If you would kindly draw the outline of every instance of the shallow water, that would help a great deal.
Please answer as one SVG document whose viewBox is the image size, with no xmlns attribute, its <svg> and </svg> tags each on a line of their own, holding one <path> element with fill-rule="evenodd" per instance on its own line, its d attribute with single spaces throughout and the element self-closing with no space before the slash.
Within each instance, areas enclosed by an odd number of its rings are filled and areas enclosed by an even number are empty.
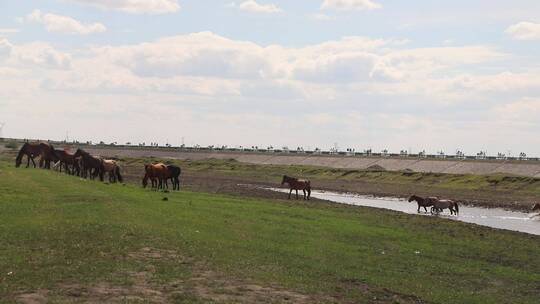
<svg viewBox="0 0 540 304">
<path fill-rule="evenodd" d="M 447 209 L 438 216 L 440 217 L 501 229 L 523 232 L 531 234 L 540 235 L 540 215 L 536 216 L 522 212 L 510 211 L 498 208 L 490 208 L 470 207 L 461 205 L 459 215 L 452 217 Z M 382 197 L 382 198 L 370 196 L 345 193 L 340 193 L 324 191 L 312 191 L 311 196 L 317 198 L 343 204 L 372 207 L 392 210 L 412 214 L 417 214 L 417 206 L 416 202 L 409 203 L 404 199 Z M 289 189 L 275 188 L 265 188 L 275 191 L 288 193 Z M 420 215 L 430 215 L 428 207 L 428 213 L 425 214 L 422 207 Z M 302 192 L 299 192 L 300 197 Z"/>
</svg>

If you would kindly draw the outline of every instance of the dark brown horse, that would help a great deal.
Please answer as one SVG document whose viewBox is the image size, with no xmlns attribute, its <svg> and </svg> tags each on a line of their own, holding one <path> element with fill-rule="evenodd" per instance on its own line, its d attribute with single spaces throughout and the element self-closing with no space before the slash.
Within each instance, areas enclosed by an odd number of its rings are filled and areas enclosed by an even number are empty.
<svg viewBox="0 0 540 304">
<path fill-rule="evenodd" d="M 426 198 L 415 195 L 411 195 L 408 200 L 408 202 L 416 201 L 418 205 L 418 207 L 417 212 L 420 213 L 420 208 L 423 207 L 426 213 L 428 212 L 427 207 L 429 207 L 433 206 L 433 203 L 431 199 L 438 199 L 435 197 L 428 197 Z"/>
<path fill-rule="evenodd" d="M 145 189 L 148 184 L 148 179 L 150 179 L 152 184 L 152 188 L 158 189 L 163 188 L 163 181 L 167 179 L 169 175 L 169 172 L 166 165 L 162 163 L 155 164 L 145 164 L 145 175 L 143 179 L 142 184 Z"/>
<path fill-rule="evenodd" d="M 284 175 L 282 180 L 281 185 L 284 185 L 286 182 L 289 186 L 290 190 L 288 197 L 289 200 L 291 197 L 292 191 L 295 190 L 296 192 L 296 199 L 298 199 L 298 190 L 302 190 L 304 195 L 304 200 L 309 200 L 310 198 L 311 192 L 311 188 L 310 181 L 308 180 L 302 180 Z"/>
<path fill-rule="evenodd" d="M 168 188 L 167 180 L 170 178 L 173 184 L 173 190 L 180 190 L 180 180 L 179 178 L 181 174 L 181 168 L 177 166 L 173 165 L 167 165 L 168 175 L 166 179 L 165 180 L 165 186 Z"/>
<path fill-rule="evenodd" d="M 431 213 L 434 214 L 439 214 L 441 211 L 442 213 L 444 209 L 449 209 L 451 213 L 451 215 L 453 214 L 458 215 L 459 211 L 459 207 L 457 203 L 451 200 L 444 199 L 442 200 L 435 198 L 429 198 L 433 205 L 431 209 Z"/>
<path fill-rule="evenodd" d="M 29 166 L 31 160 L 35 169 L 36 165 L 34 159 L 36 157 L 41 156 L 40 163 L 40 167 L 44 167 L 50 169 L 50 162 L 58 159 L 55 153 L 54 147 L 47 143 L 25 143 L 20 149 L 15 162 L 16 167 L 20 167 L 23 157 L 27 155 L 27 169 Z"/>
<path fill-rule="evenodd" d="M 94 179 L 101 174 L 102 164 L 101 159 L 95 157 L 91 155 L 87 152 L 81 149 L 77 149 L 76 153 L 74 155 L 75 159 L 80 157 L 81 177 L 85 178 L 89 177 L 92 179 Z"/>
<path fill-rule="evenodd" d="M 68 152 L 64 150 L 56 149 L 55 152 L 59 160 L 60 172 L 62 171 L 63 166 L 66 172 L 66 173 L 74 175 L 76 174 L 79 175 L 80 173 L 79 159 L 75 157 L 75 155 Z"/>
</svg>

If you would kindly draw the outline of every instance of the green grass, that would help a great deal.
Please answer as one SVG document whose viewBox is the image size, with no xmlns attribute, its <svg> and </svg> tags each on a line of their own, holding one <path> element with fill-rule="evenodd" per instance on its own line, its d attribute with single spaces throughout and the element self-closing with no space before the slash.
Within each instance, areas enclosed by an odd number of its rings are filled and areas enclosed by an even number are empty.
<svg viewBox="0 0 540 304">
<path fill-rule="evenodd" d="M 11 302 L 17 293 L 45 288 L 54 291 L 57 285 L 68 282 L 87 284 L 104 281 L 120 284 L 130 284 L 122 273 L 144 268 L 145 262 L 127 258 L 128 254 L 145 247 L 173 250 L 230 277 L 255 281 L 262 285 L 275 285 L 313 295 L 329 295 L 342 302 L 363 302 L 377 297 L 390 300 L 393 294 L 413 295 L 427 302 L 440 303 L 537 303 L 540 296 L 540 237 L 491 229 L 457 222 L 365 208 L 357 208 L 320 203 L 272 201 L 188 192 L 174 193 L 158 193 L 132 186 L 108 185 L 79 179 L 44 170 L 16 169 L 0 161 L 0 298 Z M 164 283 L 192 276 L 191 269 L 184 264 L 163 259 L 156 263 L 156 281 Z M 370 286 L 368 292 L 357 288 L 361 283 Z M 161 200 L 165 195 L 170 199 L 166 202 Z"/>
</svg>

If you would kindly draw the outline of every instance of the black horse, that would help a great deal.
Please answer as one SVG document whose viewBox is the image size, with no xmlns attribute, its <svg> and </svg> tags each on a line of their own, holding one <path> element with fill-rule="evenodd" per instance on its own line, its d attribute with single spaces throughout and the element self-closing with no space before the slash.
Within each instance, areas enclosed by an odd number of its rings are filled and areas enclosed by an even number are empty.
<svg viewBox="0 0 540 304">
<path fill-rule="evenodd" d="M 181 168 L 177 166 L 173 165 L 167 165 L 168 174 L 168 178 L 164 180 L 167 187 L 168 187 L 167 183 L 167 179 L 171 179 L 171 180 L 173 184 L 173 190 L 180 190 L 180 182 Z"/>
<path fill-rule="evenodd" d="M 425 198 L 415 195 L 411 195 L 408 200 L 408 202 L 416 201 L 418 205 L 417 213 L 418 212 L 419 213 L 420 212 L 420 208 L 423 207 L 426 213 L 428 212 L 427 207 L 432 207 L 433 205 L 433 199 L 438 199 L 435 197 L 429 197 Z"/>
<path fill-rule="evenodd" d="M 81 149 L 77 149 L 76 153 L 74 155 L 75 158 L 80 158 L 81 177 L 85 178 L 89 177 L 94 180 L 98 175 L 102 177 L 102 160 L 91 155 L 87 152 Z"/>
</svg>

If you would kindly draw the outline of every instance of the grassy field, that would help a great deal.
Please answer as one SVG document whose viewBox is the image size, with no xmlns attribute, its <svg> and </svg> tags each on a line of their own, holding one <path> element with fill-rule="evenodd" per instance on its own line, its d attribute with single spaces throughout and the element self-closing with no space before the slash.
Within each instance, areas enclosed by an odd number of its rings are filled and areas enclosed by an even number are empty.
<svg viewBox="0 0 540 304">
<path fill-rule="evenodd" d="M 434 218 L 408 215 L 392 212 L 319 203 L 272 201 L 187 192 L 175 193 L 158 193 L 132 186 L 110 185 L 83 180 L 49 171 L 17 168 L 0 161 L 0 298 L 4 302 L 36 300 L 62 302 L 92 300 L 104 301 L 202 303 L 217 302 L 378 303 L 537 303 L 540 296 L 540 237 L 497 230 Z"/>
</svg>

